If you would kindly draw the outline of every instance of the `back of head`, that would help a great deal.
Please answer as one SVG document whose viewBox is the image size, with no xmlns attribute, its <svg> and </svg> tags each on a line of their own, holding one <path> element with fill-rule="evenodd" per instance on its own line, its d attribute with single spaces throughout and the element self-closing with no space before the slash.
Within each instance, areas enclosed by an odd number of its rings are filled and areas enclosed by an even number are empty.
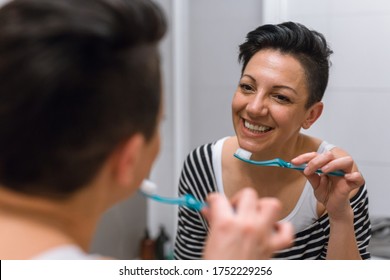
<svg viewBox="0 0 390 280">
<path fill-rule="evenodd" d="M 310 30 L 302 24 L 291 22 L 280 23 L 275 25 L 269 24 L 263 25 L 248 33 L 245 41 L 240 47 L 239 59 L 242 64 L 242 72 L 244 72 L 246 66 L 253 55 L 259 51 L 266 49 L 273 49 L 285 54 L 294 56 L 303 66 L 308 84 L 309 90 L 309 98 L 306 107 L 309 107 L 315 103 L 321 101 L 327 86 L 329 75 L 329 70 L 330 64 L 329 57 L 332 52 L 322 34 L 314 30 Z"/>
<path fill-rule="evenodd" d="M 0 9 L 0 184 L 4 187 L 30 194 L 52 197 L 65 197 L 87 184 L 93 178 L 115 146 L 136 133 L 142 133 L 148 141 L 155 131 L 161 99 L 161 84 L 157 43 L 165 33 L 166 25 L 162 12 L 152 1 L 145 0 L 15 0 Z"/>
</svg>

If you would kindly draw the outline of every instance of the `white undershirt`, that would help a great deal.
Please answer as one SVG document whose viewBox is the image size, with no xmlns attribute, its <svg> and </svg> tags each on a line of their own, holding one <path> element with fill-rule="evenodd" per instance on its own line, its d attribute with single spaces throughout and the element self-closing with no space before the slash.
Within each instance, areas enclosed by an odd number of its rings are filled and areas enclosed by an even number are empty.
<svg viewBox="0 0 390 280">
<path fill-rule="evenodd" d="M 101 256 L 96 254 L 88 254 L 84 252 L 81 248 L 75 245 L 63 245 L 65 246 L 61 246 L 50 249 L 32 258 L 32 259 L 37 260 L 94 260 L 101 259 Z"/>
<path fill-rule="evenodd" d="M 307 181 L 302 192 L 298 201 L 294 208 L 286 217 L 281 220 L 281 222 L 288 221 L 292 223 L 296 233 L 301 231 L 312 224 L 318 219 L 317 210 L 317 201 L 314 195 L 313 189 L 309 181 Z M 224 193 L 223 179 L 222 174 L 222 150 L 224 142 L 228 137 L 226 137 L 219 140 L 212 146 L 213 164 L 218 192 Z M 335 146 L 324 141 L 323 141 L 316 152 L 323 153 L 330 150 L 334 148 Z"/>
</svg>

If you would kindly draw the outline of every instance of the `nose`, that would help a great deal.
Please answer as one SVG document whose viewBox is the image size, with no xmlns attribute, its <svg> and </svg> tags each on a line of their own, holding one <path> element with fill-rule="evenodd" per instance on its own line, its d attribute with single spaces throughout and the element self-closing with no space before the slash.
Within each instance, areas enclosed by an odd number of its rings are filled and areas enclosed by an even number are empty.
<svg viewBox="0 0 390 280">
<path fill-rule="evenodd" d="M 264 94 L 260 92 L 257 93 L 251 96 L 251 98 L 248 103 L 246 107 L 247 113 L 251 115 L 252 116 L 263 116 L 267 114 L 268 112 L 268 107 L 266 99 Z"/>
</svg>

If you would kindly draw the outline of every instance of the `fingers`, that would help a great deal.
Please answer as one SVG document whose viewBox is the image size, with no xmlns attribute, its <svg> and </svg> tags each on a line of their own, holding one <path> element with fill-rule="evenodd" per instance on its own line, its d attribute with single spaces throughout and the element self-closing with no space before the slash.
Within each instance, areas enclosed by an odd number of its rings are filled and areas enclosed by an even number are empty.
<svg viewBox="0 0 390 280">
<path fill-rule="evenodd" d="M 291 162 L 295 165 L 299 165 L 304 164 L 308 162 L 320 154 L 316 153 L 317 152 L 309 152 L 311 153 L 306 153 L 298 156 L 291 160 Z"/>
<path fill-rule="evenodd" d="M 270 253 L 283 249 L 292 244 L 293 237 L 292 239 L 294 233 L 292 224 L 285 222 L 281 223 L 277 222 L 278 220 L 279 214 L 282 208 L 279 200 L 272 198 L 263 198 L 258 202 L 259 209 L 262 213 L 262 219 L 260 224 L 259 222 L 259 227 L 263 228 L 267 228 L 271 230 L 269 233 L 267 242 L 269 247 Z"/>
<path fill-rule="evenodd" d="M 309 171 L 311 171 L 316 168 L 321 169 L 324 173 L 328 173 L 332 171 L 341 170 L 342 170 L 347 173 L 351 172 L 354 165 L 354 163 L 353 159 L 349 156 L 345 156 L 340 158 L 336 158 L 330 153 L 326 153 L 323 157 L 318 159 L 314 160 L 314 162 L 311 162 L 312 166 L 310 166 L 311 170 Z"/>
<path fill-rule="evenodd" d="M 322 190 L 323 191 L 325 186 L 327 185 L 327 176 L 323 176 L 316 174 L 314 174 L 307 177 L 312 187 L 315 192 L 315 194 L 319 194 L 317 193 Z M 316 195 L 317 199 L 319 198 Z"/>
<path fill-rule="evenodd" d="M 269 241 L 270 242 L 270 246 L 276 250 L 281 250 L 291 245 L 292 241 L 292 237 L 294 233 L 293 227 L 291 223 L 287 223 L 283 222 L 284 223 L 278 223 L 276 227 L 275 228 L 274 233 L 271 237 Z"/>
<path fill-rule="evenodd" d="M 300 165 L 306 163 L 307 165 L 303 173 L 306 175 L 310 175 L 315 173 L 319 168 L 325 173 L 329 173 L 333 171 L 340 170 L 345 171 L 343 172 L 349 173 L 353 171 L 354 166 L 354 162 L 352 158 L 348 155 L 339 157 L 337 157 L 330 151 L 320 154 L 314 152 L 303 154 L 293 159 L 292 163 L 296 165 Z"/>
<path fill-rule="evenodd" d="M 235 207 L 237 213 L 241 215 L 246 215 L 253 214 L 256 210 L 258 201 L 256 192 L 251 188 L 244 188 L 244 189 L 236 194 L 231 200 L 233 207 Z"/>
<path fill-rule="evenodd" d="M 207 204 L 210 206 L 203 208 L 202 213 L 210 223 L 215 220 L 225 219 L 229 214 L 231 215 L 234 211 L 231 205 L 224 195 L 223 195 L 219 193 L 211 193 L 207 198 Z"/>
<path fill-rule="evenodd" d="M 258 201 L 256 192 L 250 188 L 246 188 L 239 192 L 232 198 L 230 203 L 224 195 L 217 193 L 213 193 L 208 196 L 207 201 L 209 207 L 205 208 L 202 213 L 211 224 L 214 221 L 218 221 L 225 220 L 229 217 L 233 219 L 233 215 L 238 216 L 249 218 L 254 218 L 253 216 L 256 211 Z"/>
<path fill-rule="evenodd" d="M 319 154 L 315 152 L 307 153 L 301 155 L 293 159 L 292 163 L 296 165 L 300 165 L 306 163 L 307 165 L 303 173 L 314 186 L 319 186 L 321 180 L 320 176 L 315 176 L 316 170 L 321 169 L 325 174 L 333 171 L 340 170 L 344 171 L 345 173 L 344 177 L 332 176 L 332 180 L 336 182 L 341 179 L 345 179 L 352 189 L 362 186 L 365 182 L 365 181 L 362 175 L 358 170 L 353 158 L 341 150 L 336 150 L 334 149 L 323 154 Z"/>
<path fill-rule="evenodd" d="M 306 163 L 306 167 L 303 172 L 312 185 L 316 199 L 325 207 L 329 216 L 339 215 L 343 210 L 345 205 L 349 204 L 349 199 L 355 194 L 357 189 L 362 186 L 365 182 L 354 161 L 346 152 L 340 149 L 335 148 L 330 151 L 320 154 L 313 152 L 300 155 L 292 160 L 293 164 L 298 165 Z M 341 170 L 345 172 L 344 176 L 327 176 L 327 173 L 337 170 Z M 324 174 L 319 175 L 315 173 L 320 168 Z"/>
<path fill-rule="evenodd" d="M 281 210 L 281 206 L 280 201 L 274 198 L 263 198 L 257 201 L 258 209 L 259 213 L 261 213 L 261 217 L 262 219 L 258 222 L 261 222 L 260 226 L 270 227 L 272 230 L 275 225 L 275 223 L 278 219 Z"/>
<path fill-rule="evenodd" d="M 291 243 L 293 236 L 291 225 L 285 224 L 277 224 L 281 209 L 281 205 L 279 201 L 273 198 L 266 198 L 258 199 L 257 193 L 253 189 L 245 188 L 233 197 L 231 203 L 221 194 L 211 194 L 208 198 L 208 209 L 201 212 L 209 219 L 210 231 L 206 244 L 204 254 L 205 258 L 230 259 L 266 259 L 271 257 L 275 251 L 283 248 Z"/>
<path fill-rule="evenodd" d="M 365 184 L 365 182 L 364 178 L 360 172 L 353 172 L 345 175 L 345 179 L 350 182 L 354 184 L 356 188 L 359 187 L 360 187 Z"/>
</svg>

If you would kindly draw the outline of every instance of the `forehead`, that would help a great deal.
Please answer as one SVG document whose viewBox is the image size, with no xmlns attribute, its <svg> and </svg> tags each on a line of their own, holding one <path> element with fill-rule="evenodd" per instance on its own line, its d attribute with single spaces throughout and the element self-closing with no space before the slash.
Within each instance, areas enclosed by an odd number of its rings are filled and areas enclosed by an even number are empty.
<svg viewBox="0 0 390 280">
<path fill-rule="evenodd" d="M 259 82 L 272 82 L 278 84 L 296 87 L 306 87 L 306 81 L 305 72 L 303 67 L 299 60 L 298 60 L 292 55 L 280 52 L 280 51 L 272 49 L 266 49 L 258 52 L 250 59 L 244 70 L 243 75 L 249 75 Z"/>
</svg>

